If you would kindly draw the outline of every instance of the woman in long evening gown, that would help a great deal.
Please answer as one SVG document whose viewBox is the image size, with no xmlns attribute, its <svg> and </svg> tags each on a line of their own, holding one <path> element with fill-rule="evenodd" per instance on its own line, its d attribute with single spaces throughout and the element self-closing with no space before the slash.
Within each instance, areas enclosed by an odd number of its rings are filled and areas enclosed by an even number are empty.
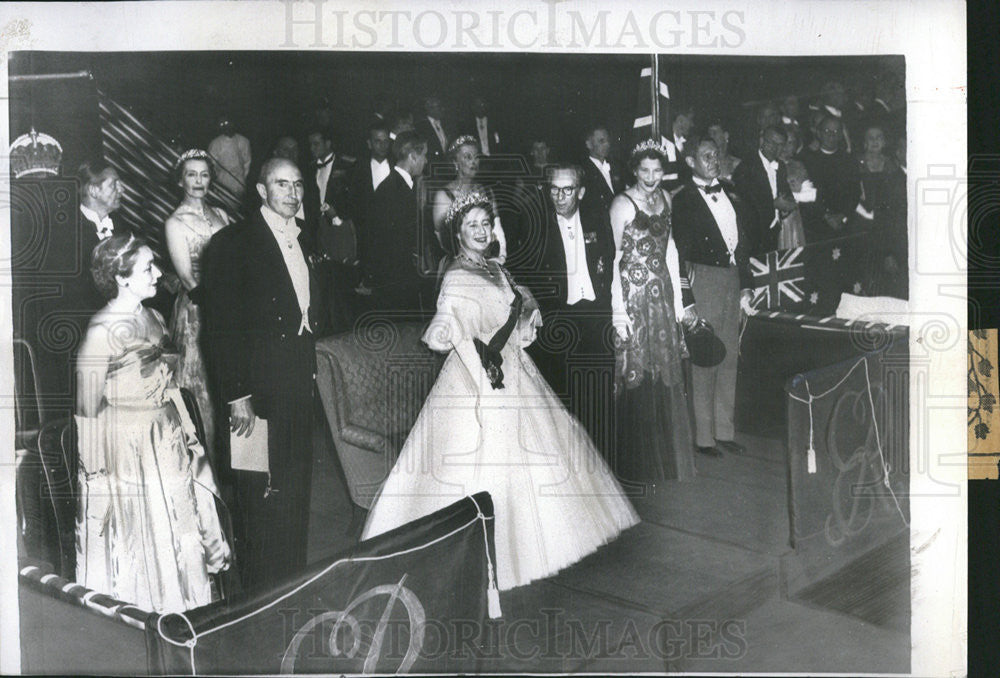
<svg viewBox="0 0 1000 678">
<path fill-rule="evenodd" d="M 130 235 L 118 235 L 105 240 L 94 249 L 94 280 L 111 301 L 92 318 L 77 363 L 78 395 L 79 506 L 77 524 L 77 582 L 147 610 L 177 612 L 213 602 L 211 575 L 229 568 L 230 552 L 215 504 L 216 489 L 213 476 L 173 378 L 178 357 L 158 312 L 141 306 L 141 300 L 154 296 L 159 275 L 150 249 Z"/>
<path fill-rule="evenodd" d="M 492 241 L 493 214 L 488 196 L 472 194 L 458 201 L 448 220 L 451 231 L 458 231 L 457 255 L 443 277 L 436 315 L 423 338 L 430 348 L 449 355 L 368 517 L 363 538 L 380 534 L 482 490 L 490 492 L 494 506 L 498 588 L 503 591 L 550 575 L 584 557 L 638 521 L 638 517 L 582 427 L 561 404 L 524 350 L 534 339 L 541 318 L 528 290 L 515 284 L 502 265 L 483 256 Z"/>
<path fill-rule="evenodd" d="M 634 150 L 630 163 L 637 182 L 612 202 L 610 218 L 616 247 L 612 293 L 613 320 L 617 334 L 615 384 L 618 439 L 614 467 L 620 478 L 649 484 L 663 479 L 686 479 L 695 475 L 693 435 L 685 391 L 682 360 L 687 356 L 680 321 L 694 323 L 694 298 L 688 285 L 681 285 L 686 276 L 672 236 L 670 196 L 660 188 L 665 155 L 656 145 L 649 141 Z"/>
<path fill-rule="evenodd" d="M 194 149 L 183 153 L 175 167 L 175 179 L 184 196 L 181 203 L 165 222 L 165 237 L 172 264 L 182 284 L 182 288 L 176 299 L 170 327 L 171 338 L 180 351 L 176 377 L 178 385 L 189 390 L 195 395 L 203 420 L 209 456 L 214 459 L 216 452 L 212 400 L 209 395 L 206 369 L 200 344 L 201 338 L 202 315 L 198 304 L 200 300 L 199 286 L 201 278 L 200 259 L 203 251 L 212 236 L 228 224 L 228 217 L 220 208 L 208 206 L 206 200 L 212 179 L 212 167 L 209 156 L 205 151 Z"/>
</svg>

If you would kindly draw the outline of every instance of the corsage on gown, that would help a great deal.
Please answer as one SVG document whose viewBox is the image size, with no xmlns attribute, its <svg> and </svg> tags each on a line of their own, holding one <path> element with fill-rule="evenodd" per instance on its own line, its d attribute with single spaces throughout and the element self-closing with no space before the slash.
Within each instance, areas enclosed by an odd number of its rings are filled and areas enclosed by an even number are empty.
<svg viewBox="0 0 1000 678">
<path fill-rule="evenodd" d="M 77 526 L 77 582 L 147 610 L 176 612 L 212 603 L 211 575 L 229 567 L 231 556 L 215 504 L 216 489 L 210 468 L 174 382 L 173 371 L 178 357 L 166 337 L 158 345 L 140 338 L 109 360 L 105 386 L 106 405 L 95 418 L 77 417 L 80 460 L 80 493 Z"/>
</svg>

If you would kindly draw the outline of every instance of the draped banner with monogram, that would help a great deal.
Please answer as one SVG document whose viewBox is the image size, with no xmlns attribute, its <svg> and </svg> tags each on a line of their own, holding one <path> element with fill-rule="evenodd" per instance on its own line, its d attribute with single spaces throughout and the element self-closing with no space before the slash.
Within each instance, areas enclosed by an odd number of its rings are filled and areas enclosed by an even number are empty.
<svg viewBox="0 0 1000 678">
<path fill-rule="evenodd" d="M 495 561 L 493 535 L 493 505 L 488 493 L 480 493 L 376 538 L 363 542 L 350 552 L 309 568 L 293 581 L 228 604 L 219 603 L 176 615 L 152 618 L 146 623 L 151 672 L 172 674 L 291 673 L 355 674 L 364 673 L 474 673 L 478 654 L 458 642 L 472 630 L 481 633 L 486 626 L 488 607 L 487 587 Z M 191 648 L 184 644 L 194 638 Z"/>
</svg>

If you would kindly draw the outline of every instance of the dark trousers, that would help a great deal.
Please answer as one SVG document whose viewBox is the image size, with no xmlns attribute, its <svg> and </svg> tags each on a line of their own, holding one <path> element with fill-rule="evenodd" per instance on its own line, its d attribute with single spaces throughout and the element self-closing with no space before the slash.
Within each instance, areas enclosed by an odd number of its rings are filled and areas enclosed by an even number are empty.
<svg viewBox="0 0 1000 678">
<path fill-rule="evenodd" d="M 233 471 L 237 502 L 236 539 L 236 554 L 244 590 L 273 585 L 303 569 L 307 562 L 307 542 L 311 488 L 314 380 L 312 374 L 314 365 L 309 355 L 297 363 L 291 360 L 277 361 L 287 366 L 286 380 L 261 403 L 259 414 L 267 420 L 271 492 L 265 497 L 268 487 L 268 473 Z M 304 339 L 291 343 L 288 350 L 314 351 L 311 340 Z"/>
<path fill-rule="evenodd" d="M 612 394 L 614 366 L 613 348 L 610 342 L 610 312 L 605 306 L 582 300 L 574 305 L 547 312 L 543 317 L 543 324 L 536 341 L 528 350 L 539 371 L 562 402 L 584 426 L 598 449 L 607 457 L 614 439 L 614 403 Z"/>
</svg>

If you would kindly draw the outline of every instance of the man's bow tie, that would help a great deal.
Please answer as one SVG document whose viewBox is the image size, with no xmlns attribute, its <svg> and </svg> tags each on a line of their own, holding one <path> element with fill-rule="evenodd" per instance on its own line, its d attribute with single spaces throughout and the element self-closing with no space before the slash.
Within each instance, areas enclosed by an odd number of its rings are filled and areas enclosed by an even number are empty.
<svg viewBox="0 0 1000 678">
<path fill-rule="evenodd" d="M 316 160 L 316 168 L 322 168 L 332 163 L 334 158 L 332 156 L 326 159 Z"/>
<path fill-rule="evenodd" d="M 102 227 L 98 228 L 97 233 L 99 239 L 103 240 L 110 237 L 114 235 L 114 232 L 112 228 L 107 226 Z"/>
<path fill-rule="evenodd" d="M 723 187 L 721 183 L 716 183 L 711 185 L 699 185 L 700 188 L 704 193 L 709 194 L 717 193 L 722 191 Z"/>
</svg>

